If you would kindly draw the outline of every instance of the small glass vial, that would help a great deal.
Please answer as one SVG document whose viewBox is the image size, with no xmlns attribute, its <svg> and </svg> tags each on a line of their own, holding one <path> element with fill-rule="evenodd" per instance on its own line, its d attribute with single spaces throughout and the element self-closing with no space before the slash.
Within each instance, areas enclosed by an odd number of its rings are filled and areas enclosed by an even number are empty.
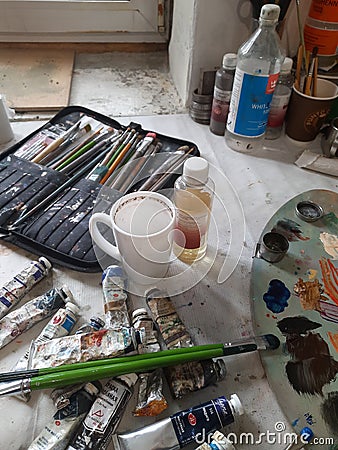
<svg viewBox="0 0 338 450">
<path fill-rule="evenodd" d="M 209 165 L 207 161 L 200 157 L 191 157 L 184 164 L 182 176 L 177 179 L 174 186 L 174 201 L 176 208 L 177 215 L 175 228 L 173 249 L 176 256 L 183 262 L 190 263 L 201 259 L 205 256 L 207 247 L 207 236 L 210 222 L 210 218 L 214 191 L 214 183 L 209 177 Z"/>
</svg>

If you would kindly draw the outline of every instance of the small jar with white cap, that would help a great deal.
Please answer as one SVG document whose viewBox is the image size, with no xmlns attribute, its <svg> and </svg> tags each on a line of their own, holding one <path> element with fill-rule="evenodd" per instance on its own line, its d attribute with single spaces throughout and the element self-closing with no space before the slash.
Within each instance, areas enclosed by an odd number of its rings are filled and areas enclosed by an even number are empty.
<svg viewBox="0 0 338 450">
<path fill-rule="evenodd" d="M 179 259 L 189 264 L 201 259 L 205 256 L 207 249 L 207 238 L 210 221 L 213 197 L 214 195 L 214 183 L 209 177 L 209 164 L 204 158 L 198 157 L 191 157 L 184 164 L 182 176 L 177 179 L 174 186 L 174 201 L 176 208 L 176 223 L 174 237 L 174 252 Z"/>
</svg>

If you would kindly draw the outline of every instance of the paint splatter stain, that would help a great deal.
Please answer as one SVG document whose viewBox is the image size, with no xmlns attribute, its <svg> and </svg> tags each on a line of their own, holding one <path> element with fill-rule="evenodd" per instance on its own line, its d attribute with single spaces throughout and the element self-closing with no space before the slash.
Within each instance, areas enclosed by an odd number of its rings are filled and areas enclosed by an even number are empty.
<svg viewBox="0 0 338 450">
<path fill-rule="evenodd" d="M 266 304 L 267 308 L 274 313 L 279 313 L 283 312 L 288 305 L 288 300 L 291 294 L 289 290 L 286 286 L 282 281 L 277 279 L 272 279 L 269 283 L 268 291 L 263 295 L 263 299 Z"/>
<path fill-rule="evenodd" d="M 295 294 L 299 297 L 301 306 L 303 310 L 320 310 L 320 299 L 327 300 L 327 298 L 321 294 L 323 294 L 324 290 L 321 284 L 318 279 L 311 281 L 303 281 L 300 277 L 294 287 Z"/>
<path fill-rule="evenodd" d="M 328 334 L 330 341 L 335 349 L 338 354 L 338 333 L 336 333 L 328 332 Z"/>
<path fill-rule="evenodd" d="M 286 337 L 286 347 L 291 357 L 285 366 L 285 370 L 289 381 L 294 390 L 299 394 L 322 395 L 324 386 L 335 380 L 338 372 L 338 363 L 330 354 L 328 345 L 319 334 L 310 332 L 312 330 L 322 326 L 302 316 L 288 317 L 277 323 L 277 326 Z"/>
<path fill-rule="evenodd" d="M 303 236 L 301 229 L 299 224 L 290 219 L 285 218 L 283 219 L 278 221 L 271 231 L 276 232 L 277 232 L 284 235 L 290 242 L 294 241 L 301 240 L 305 241 L 310 239 L 309 237 Z"/>
<path fill-rule="evenodd" d="M 300 335 L 305 334 L 309 331 L 319 328 L 322 326 L 320 323 L 314 322 L 310 320 L 304 316 L 294 316 L 292 317 L 287 317 L 277 322 L 277 326 L 282 334 L 298 334 Z"/>
<path fill-rule="evenodd" d="M 338 269 L 334 265 L 330 259 L 324 258 L 320 258 L 319 263 L 322 274 L 322 278 L 324 286 L 325 293 L 338 305 Z"/>
<path fill-rule="evenodd" d="M 321 413 L 323 418 L 329 427 L 332 432 L 336 435 L 338 435 L 338 392 L 329 392 L 321 405 Z"/>
<path fill-rule="evenodd" d="M 306 274 L 307 274 L 309 281 L 311 281 L 315 279 L 317 275 L 318 271 L 314 269 L 308 269 Z"/>
<path fill-rule="evenodd" d="M 334 260 L 338 260 L 338 236 L 325 232 L 321 232 L 320 235 L 320 239 L 323 245 L 324 249 Z"/>
</svg>

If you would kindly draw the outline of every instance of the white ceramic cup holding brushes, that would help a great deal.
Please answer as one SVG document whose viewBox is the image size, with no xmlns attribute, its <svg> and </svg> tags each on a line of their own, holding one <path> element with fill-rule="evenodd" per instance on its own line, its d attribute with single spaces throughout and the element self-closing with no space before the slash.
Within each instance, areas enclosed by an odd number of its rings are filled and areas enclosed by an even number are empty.
<svg viewBox="0 0 338 450">
<path fill-rule="evenodd" d="M 93 213 L 89 223 L 89 228 L 93 241 L 107 254 L 122 263 L 127 274 L 135 283 L 144 285 L 151 284 L 164 277 L 168 269 L 171 257 L 175 219 L 175 207 L 171 201 L 163 195 L 155 192 L 143 191 L 138 191 L 123 196 L 113 204 L 109 215 L 105 213 Z M 116 245 L 106 240 L 98 228 L 98 223 L 105 223 L 113 232 Z"/>
</svg>

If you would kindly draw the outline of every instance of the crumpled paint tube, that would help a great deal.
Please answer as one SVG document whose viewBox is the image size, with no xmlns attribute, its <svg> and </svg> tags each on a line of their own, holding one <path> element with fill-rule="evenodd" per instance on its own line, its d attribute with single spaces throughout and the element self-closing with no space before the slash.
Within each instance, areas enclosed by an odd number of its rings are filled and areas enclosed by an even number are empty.
<svg viewBox="0 0 338 450">
<path fill-rule="evenodd" d="M 37 343 L 45 342 L 54 338 L 64 336 L 70 333 L 76 322 L 80 310 L 77 305 L 68 301 L 64 308 L 59 308 L 58 310 L 43 329 L 34 342 Z M 29 369 L 29 362 L 30 348 L 17 362 L 12 371 L 26 370 Z M 22 392 L 17 398 L 27 401 L 30 399 L 30 393 Z M 68 299 L 72 295 L 68 292 Z"/>
<path fill-rule="evenodd" d="M 33 343 L 31 351 L 32 352 L 31 367 L 33 369 L 48 367 L 53 367 L 80 362 L 102 359 L 121 355 L 134 352 L 138 345 L 142 342 L 144 333 L 130 328 L 122 328 L 120 331 L 103 329 L 95 332 L 67 336 L 36 345 Z"/>
<path fill-rule="evenodd" d="M 27 450 L 64 450 L 67 446 L 70 439 L 74 432 L 90 409 L 100 389 L 100 383 L 96 382 L 94 383 L 86 383 L 83 388 L 75 392 L 69 399 L 69 404 L 62 409 L 56 412 L 51 423 L 47 424 L 40 434 L 36 438 L 28 448 Z"/>
<path fill-rule="evenodd" d="M 172 396 L 177 399 L 182 397 L 188 393 L 198 390 L 223 379 L 226 373 L 224 361 L 221 359 L 214 361 L 211 359 L 203 361 L 195 361 L 174 366 L 169 367 L 164 370 Z M 167 293 L 158 289 L 152 289 L 147 293 L 146 300 L 154 320 L 159 330 L 168 349 L 193 346 L 193 342 L 185 326 L 179 317 L 173 304 Z"/>
<path fill-rule="evenodd" d="M 103 272 L 102 279 L 102 284 L 104 304 L 105 322 L 106 322 L 105 327 L 108 329 L 117 329 L 130 326 L 130 323 L 127 306 L 127 294 L 125 290 L 126 284 L 126 277 L 122 268 L 117 265 L 111 265 Z"/>
<path fill-rule="evenodd" d="M 168 404 L 162 391 L 163 387 L 163 383 L 162 379 L 163 371 L 160 369 L 157 370 L 140 374 L 139 377 L 140 381 L 138 393 L 137 404 L 133 412 L 134 416 L 156 416 L 162 412 L 167 408 Z M 145 308 L 140 308 L 133 311 L 132 318 L 132 323 L 135 330 L 139 329 L 143 329 L 145 333 L 144 343 L 139 346 L 138 350 L 140 354 L 145 353 L 156 352 L 160 350 L 160 346 L 156 337 L 154 323 Z"/>
<path fill-rule="evenodd" d="M 10 310 L 13 307 L 30 291 L 33 286 L 44 278 L 49 272 L 49 270 L 52 266 L 50 262 L 45 257 L 40 257 L 38 261 L 31 261 L 29 265 L 16 275 L 0 289 L 0 319 L 6 315 Z"/>
<path fill-rule="evenodd" d="M 63 287 L 59 289 L 53 288 L 42 295 L 28 302 L 16 310 L 11 312 L 0 320 L 0 349 L 36 324 L 47 317 L 49 317 L 58 309 L 65 306 L 65 302 L 69 292 L 68 287 Z"/>
<path fill-rule="evenodd" d="M 127 404 L 133 392 L 133 387 L 138 378 L 137 375 L 133 374 L 124 375 L 110 379 L 104 386 L 81 425 L 77 432 L 71 440 L 67 450 L 83 450 L 87 449 L 96 450 L 106 450 L 111 441 L 111 437 L 117 428 L 124 412 Z"/>
</svg>

